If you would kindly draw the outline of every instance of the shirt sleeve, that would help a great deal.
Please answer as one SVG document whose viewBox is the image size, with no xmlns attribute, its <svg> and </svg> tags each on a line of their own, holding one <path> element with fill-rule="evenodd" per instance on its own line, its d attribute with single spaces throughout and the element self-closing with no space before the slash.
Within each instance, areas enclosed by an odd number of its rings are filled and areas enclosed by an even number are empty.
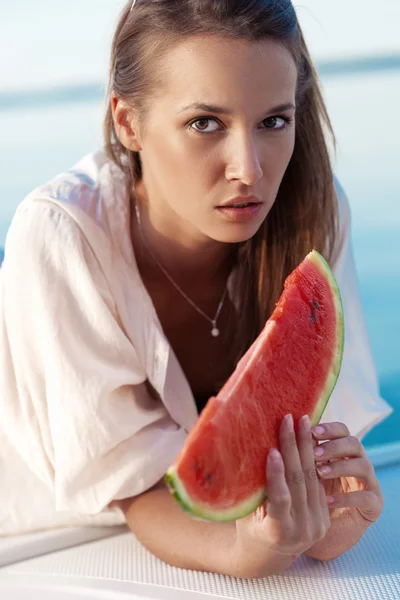
<svg viewBox="0 0 400 600">
<path fill-rule="evenodd" d="M 1 427 L 26 464 L 54 494 L 56 511 L 70 510 L 81 514 L 94 515 L 104 510 L 111 501 L 137 495 L 152 487 L 162 477 L 182 446 L 186 433 L 170 416 L 160 399 L 153 396 L 146 385 L 146 373 L 131 342 L 122 327 L 110 288 L 93 251 L 79 227 L 63 209 L 45 201 L 36 201 L 19 208 L 8 233 L 4 261 L 1 273 L 0 356 L 1 389 L 0 398 Z"/>
<path fill-rule="evenodd" d="M 342 422 L 347 425 L 352 435 L 361 439 L 375 426 L 391 414 L 393 410 L 385 400 L 380 397 L 378 382 L 367 333 L 361 301 L 358 280 L 354 261 L 351 238 L 351 219 L 349 202 L 339 182 L 335 180 L 341 219 L 341 232 L 336 254 L 333 260 L 332 268 L 338 283 L 341 293 L 344 311 L 345 333 L 344 353 L 341 371 L 337 383 L 320 422 Z"/>
</svg>

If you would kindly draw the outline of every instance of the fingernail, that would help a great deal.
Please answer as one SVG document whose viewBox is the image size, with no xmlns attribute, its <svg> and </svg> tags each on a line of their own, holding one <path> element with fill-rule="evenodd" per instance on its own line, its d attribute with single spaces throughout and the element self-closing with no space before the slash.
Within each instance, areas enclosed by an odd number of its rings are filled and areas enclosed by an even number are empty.
<svg viewBox="0 0 400 600">
<path fill-rule="evenodd" d="M 311 423 L 310 425 L 310 420 L 308 415 L 304 415 L 302 418 L 302 424 L 305 431 L 309 431 L 310 429 Z"/>
<path fill-rule="evenodd" d="M 270 450 L 269 454 L 269 458 L 272 462 L 277 463 L 280 461 L 280 454 L 278 450 L 274 448 Z"/>
<path fill-rule="evenodd" d="M 286 426 L 288 431 L 293 431 L 294 429 L 293 418 L 292 414 L 288 414 L 285 418 Z"/>
<path fill-rule="evenodd" d="M 331 496 L 327 496 L 326 499 L 327 504 L 333 504 L 335 502 L 335 498 Z"/>
<path fill-rule="evenodd" d="M 314 427 L 313 427 L 312 431 L 315 435 L 320 436 L 325 432 L 325 428 L 323 426 L 319 425 Z"/>
<path fill-rule="evenodd" d="M 326 475 L 332 472 L 332 468 L 328 466 L 324 466 L 317 469 L 320 474 L 325 475 Z"/>
<path fill-rule="evenodd" d="M 318 457 L 321 457 L 325 452 L 324 448 L 320 446 L 318 446 L 314 448 L 314 455 Z"/>
</svg>

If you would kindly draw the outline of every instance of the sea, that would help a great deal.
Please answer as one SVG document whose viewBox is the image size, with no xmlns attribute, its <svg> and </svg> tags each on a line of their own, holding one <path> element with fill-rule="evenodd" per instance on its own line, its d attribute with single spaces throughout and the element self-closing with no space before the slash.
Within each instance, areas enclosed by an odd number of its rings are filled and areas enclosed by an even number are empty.
<svg viewBox="0 0 400 600">
<path fill-rule="evenodd" d="M 381 0 L 378 11 L 373 0 L 337 0 L 333 3 L 319 0 L 305 0 L 294 3 L 312 55 L 319 71 L 325 98 L 337 139 L 335 170 L 349 198 L 352 216 L 352 240 L 366 323 L 382 395 L 395 409 L 393 414 L 369 433 L 363 442 L 368 446 L 400 441 L 400 120 L 397 115 L 400 104 L 400 38 L 398 34 L 400 4 L 399 0 Z M 0 262 L 5 238 L 14 211 L 27 193 L 102 144 L 101 123 L 104 111 L 104 92 L 107 75 L 109 47 L 118 14 L 124 3 L 119 0 L 32 0 L 19 0 L 18 4 L 3 2 L 0 27 Z"/>
</svg>

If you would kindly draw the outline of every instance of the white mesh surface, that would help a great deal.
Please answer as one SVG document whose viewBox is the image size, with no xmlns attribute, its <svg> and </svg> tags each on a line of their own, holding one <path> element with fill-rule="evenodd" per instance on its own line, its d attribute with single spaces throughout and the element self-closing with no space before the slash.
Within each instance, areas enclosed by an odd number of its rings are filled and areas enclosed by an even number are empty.
<svg viewBox="0 0 400 600">
<path fill-rule="evenodd" d="M 14 536 L 0 537 L 0 567 L 11 565 L 11 564 L 60 550 L 77 546 L 86 543 L 120 534 L 126 532 L 127 526 L 119 526 L 117 527 L 75 527 L 51 530 L 47 531 Z"/>
<path fill-rule="evenodd" d="M 378 522 L 371 527 L 357 545 L 335 561 L 323 563 L 301 556 L 284 574 L 261 580 L 242 580 L 220 575 L 173 568 L 156 558 L 142 547 L 130 533 L 57 552 L 0 569 L 0 583 L 3 575 L 20 575 L 47 574 L 142 583 L 194 591 L 226 598 L 260 600 L 308 600 L 321 598 L 325 600 L 400 599 L 400 517 L 397 509 L 400 496 L 400 465 L 377 471 L 385 499 L 385 510 Z"/>
</svg>

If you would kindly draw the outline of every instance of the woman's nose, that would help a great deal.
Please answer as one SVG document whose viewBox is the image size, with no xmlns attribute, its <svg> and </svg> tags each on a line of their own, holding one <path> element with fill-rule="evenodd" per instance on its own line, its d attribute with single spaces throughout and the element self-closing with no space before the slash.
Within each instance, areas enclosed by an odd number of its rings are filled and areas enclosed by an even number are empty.
<svg viewBox="0 0 400 600">
<path fill-rule="evenodd" d="M 230 153 L 230 160 L 227 161 L 226 172 L 226 178 L 229 180 L 238 180 L 249 186 L 254 186 L 262 176 L 263 172 L 261 167 L 259 153 L 256 144 L 253 139 L 243 138 L 239 141 L 238 139 L 232 142 L 232 147 Z"/>
</svg>

